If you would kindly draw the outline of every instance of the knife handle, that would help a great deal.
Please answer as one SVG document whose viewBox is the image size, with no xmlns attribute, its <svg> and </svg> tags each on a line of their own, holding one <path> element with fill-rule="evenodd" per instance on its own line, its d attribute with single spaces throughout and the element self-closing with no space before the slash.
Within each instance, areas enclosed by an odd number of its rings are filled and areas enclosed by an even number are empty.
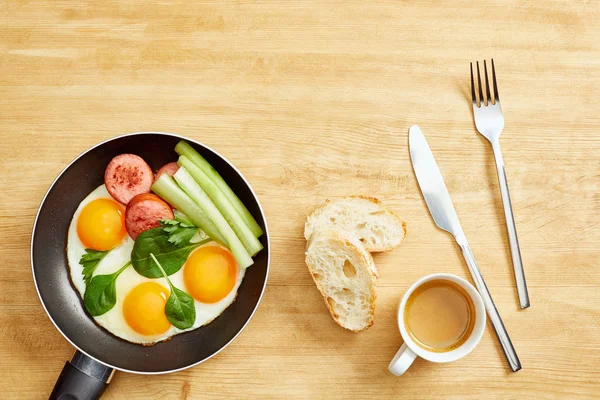
<svg viewBox="0 0 600 400">
<path fill-rule="evenodd" d="M 488 315 L 491 321 L 504 353 L 512 371 L 515 372 L 521 369 L 521 364 L 508 334 L 487 287 L 478 267 L 466 238 L 463 234 L 454 236 L 461 249 L 467 265 L 477 288 L 482 298 Z"/>
</svg>

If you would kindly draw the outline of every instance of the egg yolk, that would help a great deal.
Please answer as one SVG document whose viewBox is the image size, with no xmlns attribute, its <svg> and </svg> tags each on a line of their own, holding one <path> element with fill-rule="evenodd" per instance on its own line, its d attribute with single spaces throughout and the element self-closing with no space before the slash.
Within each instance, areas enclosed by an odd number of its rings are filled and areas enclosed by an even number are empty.
<svg viewBox="0 0 600 400">
<path fill-rule="evenodd" d="M 201 302 L 206 303 L 214 303 L 220 301 L 230 293 L 236 283 L 237 273 L 237 264 L 230 252 L 220 247 L 214 246 L 206 246 L 198 249 L 193 252 L 185 263 L 183 272 L 185 285 L 192 297 Z"/>
<path fill-rule="evenodd" d="M 96 250 L 109 250 L 117 246 L 123 239 L 126 233 L 126 229 L 124 221 L 124 210 L 123 206 L 113 200 L 104 198 L 94 200 L 87 204 L 80 213 L 77 223 L 77 232 L 80 239 L 84 246 Z"/>
<path fill-rule="evenodd" d="M 135 331 L 143 335 L 157 335 L 165 332 L 170 328 L 171 324 L 168 320 L 165 313 L 165 307 L 169 294 L 169 290 L 163 286 L 155 282 L 145 282 L 137 286 L 126 295 L 123 304 L 123 313 L 126 323 Z"/>
</svg>

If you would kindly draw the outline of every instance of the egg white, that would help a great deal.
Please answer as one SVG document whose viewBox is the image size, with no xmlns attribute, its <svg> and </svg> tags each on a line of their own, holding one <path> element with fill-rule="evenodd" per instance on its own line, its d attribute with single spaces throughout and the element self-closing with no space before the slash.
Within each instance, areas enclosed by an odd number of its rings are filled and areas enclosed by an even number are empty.
<svg viewBox="0 0 600 400">
<path fill-rule="evenodd" d="M 150 336 L 142 335 L 131 328 L 125 321 L 122 310 L 125 297 L 135 286 L 148 281 L 153 281 L 163 285 L 170 293 L 170 288 L 165 278 L 153 279 L 146 278 L 138 274 L 133 267 L 129 266 L 119 276 L 116 281 L 116 288 L 117 298 L 115 306 L 105 314 L 97 317 L 92 317 L 98 324 L 114 335 L 130 342 L 148 345 L 165 340 L 175 335 L 196 329 L 209 323 L 222 313 L 236 298 L 238 289 L 244 276 L 245 270 L 238 267 L 237 280 L 233 289 L 226 297 L 217 303 L 207 304 L 194 300 L 196 312 L 196 317 L 194 325 L 188 329 L 182 330 L 172 326 L 162 334 Z M 82 210 L 87 204 L 96 199 L 103 198 L 112 199 L 105 186 L 101 185 L 87 196 L 80 204 L 74 214 L 69 227 L 67 242 L 67 256 L 72 284 L 83 298 L 86 286 L 82 274 L 83 268 L 79 263 L 80 258 L 85 252 L 85 247 L 80 240 L 77 233 L 77 221 Z M 98 265 L 93 276 L 114 273 L 129 261 L 134 242 L 127 234 L 122 243 L 110 251 Z M 178 272 L 168 277 L 174 286 L 189 293 L 185 286 L 182 267 Z M 198 247 L 203 247 L 208 245 L 221 246 L 215 242 L 211 242 Z"/>
</svg>

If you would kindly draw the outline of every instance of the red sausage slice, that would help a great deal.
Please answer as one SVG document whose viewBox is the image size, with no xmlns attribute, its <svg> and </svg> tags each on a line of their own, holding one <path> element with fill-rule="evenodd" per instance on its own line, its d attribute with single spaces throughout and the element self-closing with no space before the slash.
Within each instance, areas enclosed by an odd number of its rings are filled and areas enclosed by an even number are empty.
<svg viewBox="0 0 600 400">
<path fill-rule="evenodd" d="M 177 162 L 172 162 L 165 165 L 158 170 L 155 180 L 156 180 L 164 173 L 165 173 L 172 177 L 177 171 L 179 168 L 179 164 L 178 166 Z"/>
<path fill-rule="evenodd" d="M 173 219 L 174 216 L 170 206 L 159 197 L 151 193 L 145 193 L 137 195 L 131 199 L 127 205 L 125 213 L 125 223 L 127 231 L 134 241 L 139 234 L 147 230 L 155 228 L 160 226 L 160 220 L 167 219 Z"/>
<path fill-rule="evenodd" d="M 111 196 L 121 203 L 126 204 L 135 196 L 142 193 L 149 193 L 154 177 L 152 170 L 146 162 L 139 156 L 132 154 L 122 154 L 115 157 L 111 160 L 106 168 L 104 178 L 106 187 Z"/>
</svg>

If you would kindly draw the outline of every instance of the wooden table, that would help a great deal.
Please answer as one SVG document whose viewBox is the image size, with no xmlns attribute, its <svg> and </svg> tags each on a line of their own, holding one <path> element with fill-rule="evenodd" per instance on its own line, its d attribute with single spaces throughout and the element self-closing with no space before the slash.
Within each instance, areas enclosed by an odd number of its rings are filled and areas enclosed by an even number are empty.
<svg viewBox="0 0 600 400">
<path fill-rule="evenodd" d="M 209 362 L 186 371 L 164 376 L 117 374 L 105 395 L 106 399 L 339 398 L 598 398 L 600 394 L 600 125 L 598 101 L 600 86 L 600 14 L 596 2 L 552 2 L 436 1 L 338 1 L 138 2 L 117 1 L 75 2 L 3 0 L 0 30 L 0 168 L 3 184 L 0 193 L 0 377 L 3 398 L 46 398 L 72 348 L 47 319 L 32 283 L 29 252 L 31 229 L 38 204 L 53 179 L 75 156 L 101 140 L 132 131 L 167 131 L 189 136 L 217 149 L 239 168 L 255 188 L 264 207 L 271 232 L 272 260 L 270 279 L 262 302 L 250 325 L 230 347 Z M 387 364 L 402 342 L 395 321 L 396 305 L 409 284 L 425 274 L 444 271 L 468 277 L 467 269 L 452 238 L 435 228 L 422 199 L 409 160 L 407 133 L 411 124 L 419 124 L 430 142 L 476 257 L 524 366 L 516 375 L 510 372 L 490 324 L 479 347 L 463 360 L 442 366 L 418 360 L 405 376 L 398 379 L 387 372 Z M 353 334 L 334 324 L 304 264 L 303 222 L 306 215 L 323 200 L 353 194 L 377 196 L 408 221 L 408 237 L 399 250 L 375 256 L 380 275 L 375 325 L 365 333 Z M 506 122 L 502 142 L 532 306 L 524 311 L 519 309 L 491 147 L 474 131 L 469 94 L 469 61 L 495 57 Z"/>
</svg>

